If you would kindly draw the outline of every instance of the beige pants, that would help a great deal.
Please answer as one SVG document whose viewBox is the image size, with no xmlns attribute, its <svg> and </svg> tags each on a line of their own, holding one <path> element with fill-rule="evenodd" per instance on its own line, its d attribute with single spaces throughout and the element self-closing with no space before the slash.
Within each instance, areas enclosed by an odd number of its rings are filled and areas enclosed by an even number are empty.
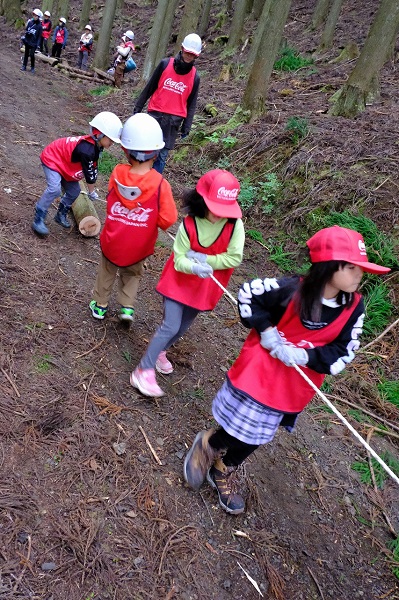
<svg viewBox="0 0 399 600">
<path fill-rule="evenodd" d="M 118 267 L 112 263 L 102 254 L 100 260 L 93 298 L 99 306 L 106 307 L 112 292 L 113 284 L 119 270 L 117 301 L 124 307 L 133 308 L 140 282 L 144 269 L 144 260 L 127 267 Z"/>
</svg>

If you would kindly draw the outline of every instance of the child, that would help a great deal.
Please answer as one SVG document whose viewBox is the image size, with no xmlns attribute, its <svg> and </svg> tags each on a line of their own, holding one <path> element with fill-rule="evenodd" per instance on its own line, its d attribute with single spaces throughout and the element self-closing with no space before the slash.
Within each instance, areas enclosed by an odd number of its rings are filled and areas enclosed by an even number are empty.
<svg viewBox="0 0 399 600">
<path fill-rule="evenodd" d="M 135 51 L 135 47 L 133 43 L 134 37 L 134 33 L 129 29 L 122 37 L 122 41 L 120 45 L 117 46 L 117 53 L 114 59 L 112 66 L 107 72 L 114 75 L 115 85 L 116 87 L 120 88 L 125 73 L 135 69 L 136 65 L 132 57 L 132 56 Z"/>
<path fill-rule="evenodd" d="M 49 56 L 48 40 L 51 34 L 52 27 L 52 23 L 50 19 L 51 15 L 50 11 L 44 11 L 44 18 L 42 22 L 42 35 L 40 41 L 39 49 L 42 53 L 44 48 L 45 55 Z"/>
<path fill-rule="evenodd" d="M 164 395 L 155 378 L 155 367 L 159 373 L 167 374 L 173 372 L 173 367 L 166 356 L 166 350 L 176 342 L 188 329 L 199 312 L 213 310 L 224 292 L 210 277 L 212 273 L 225 288 L 234 270 L 242 261 L 245 237 L 240 208 L 236 200 L 240 187 L 238 180 L 231 173 L 218 169 L 208 172 L 199 179 L 195 189 L 189 190 L 184 197 L 184 205 L 189 213 L 179 228 L 174 245 L 172 256 L 168 259 L 156 289 L 163 295 L 164 311 L 163 321 L 158 328 L 138 366 L 131 375 L 130 383 L 146 396 L 157 397 Z"/>
<path fill-rule="evenodd" d="M 92 49 L 93 41 L 92 29 L 89 24 L 85 26 L 84 32 L 80 38 L 80 42 L 78 54 L 78 60 L 77 67 L 83 70 L 87 70 L 88 60 L 90 54 Z"/>
<path fill-rule="evenodd" d="M 129 164 L 118 164 L 112 172 L 108 188 L 106 221 L 100 236 L 100 242 L 102 253 L 93 298 L 89 305 L 94 319 L 104 319 L 108 309 L 108 303 L 116 276 L 119 269 L 119 278 L 118 301 L 121 305 L 119 319 L 128 325 L 133 321 L 134 305 L 144 268 L 144 262 L 147 257 L 153 254 L 159 227 L 165 230 L 177 221 L 177 211 L 169 183 L 151 167 L 164 143 L 161 129 L 156 120 L 148 115 L 143 114 L 132 116 L 126 121 L 121 134 L 121 142 Z"/>
<path fill-rule="evenodd" d="M 25 48 L 23 63 L 21 67 L 21 71 L 26 71 L 29 56 L 31 63 L 31 67 L 30 71 L 33 75 L 35 72 L 35 52 L 40 41 L 42 33 L 42 27 L 40 19 L 43 13 L 38 9 L 34 9 L 32 18 L 28 20 L 25 33 L 22 40 L 24 44 Z"/>
<path fill-rule="evenodd" d="M 61 17 L 58 24 L 55 29 L 52 40 L 53 41 L 52 52 L 52 57 L 60 58 L 62 49 L 65 49 L 67 43 L 68 37 L 68 31 L 66 27 L 66 19 L 63 17 Z"/>
<path fill-rule="evenodd" d="M 44 222 L 48 210 L 52 202 L 61 195 L 61 186 L 65 192 L 61 199 L 58 210 L 54 219 L 57 223 L 66 228 L 70 227 L 67 215 L 71 206 L 81 191 L 79 180 L 85 178 L 89 193 L 89 198 L 93 200 L 99 198 L 94 188 L 98 172 L 97 163 L 102 150 L 111 146 L 113 142 L 120 143 L 119 138 L 122 126 L 120 119 L 113 113 L 105 111 L 96 115 L 90 123 L 90 135 L 62 138 L 55 140 L 44 149 L 40 156 L 48 186 L 36 205 L 35 217 L 32 226 L 33 230 L 42 237 L 48 235 L 49 231 Z"/>
<path fill-rule="evenodd" d="M 352 230 L 336 226 L 321 230 L 307 241 L 312 266 L 305 277 L 282 277 L 278 279 L 256 279 L 241 286 L 238 298 L 240 317 L 245 326 L 252 329 L 237 359 L 227 374 L 226 380 L 213 401 L 213 415 L 219 425 L 219 429 L 199 432 L 184 462 L 184 478 L 192 489 L 198 490 L 206 477 L 211 486 L 217 490 L 220 504 L 228 513 L 237 514 L 244 512 L 245 503 L 238 491 L 236 476 L 237 467 L 260 445 L 272 441 L 279 425 L 292 430 L 298 415 L 312 399 L 314 391 L 295 370 L 288 368 L 294 364 L 306 367 L 306 375 L 320 388 L 326 374 L 337 375 L 353 359 L 358 348 L 364 317 L 364 305 L 361 295 L 356 292 L 364 272 L 380 274 L 387 273 L 390 269 L 368 262 L 364 241 L 360 234 Z"/>
</svg>

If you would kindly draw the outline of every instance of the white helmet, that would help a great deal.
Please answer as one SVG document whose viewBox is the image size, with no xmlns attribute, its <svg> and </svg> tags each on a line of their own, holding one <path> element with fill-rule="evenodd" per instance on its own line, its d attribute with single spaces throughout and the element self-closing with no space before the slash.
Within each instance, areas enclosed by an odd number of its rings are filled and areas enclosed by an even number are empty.
<svg viewBox="0 0 399 600">
<path fill-rule="evenodd" d="M 151 116 L 145 113 L 137 113 L 129 118 L 124 125 L 121 134 L 121 143 L 123 148 L 127 150 L 130 156 L 141 162 L 148 160 L 157 156 L 159 152 L 165 145 L 163 138 L 162 130 L 158 122 Z"/>
<path fill-rule="evenodd" d="M 92 31 L 92 28 L 89 23 L 88 25 L 86 25 L 84 29 L 88 29 L 88 30 Z"/>
<path fill-rule="evenodd" d="M 89 123 L 91 127 L 96 129 L 100 131 L 104 135 L 110 138 L 113 142 L 117 143 L 121 143 L 120 136 L 122 127 L 122 123 L 120 119 L 113 113 L 108 111 L 103 111 L 96 115 Z M 101 139 L 101 137 L 96 137 L 95 140 Z"/>
<path fill-rule="evenodd" d="M 48 10 L 44 12 L 44 15 L 48 17 L 51 17 L 51 14 Z"/>
<path fill-rule="evenodd" d="M 62 17 L 58 20 L 64 24 L 66 24 L 66 19 L 63 17 Z"/>
<path fill-rule="evenodd" d="M 198 57 L 201 52 L 202 48 L 202 42 L 200 36 L 194 33 L 191 33 L 186 36 L 182 42 L 182 46 L 183 50 Z"/>
<path fill-rule="evenodd" d="M 124 33 L 124 37 L 125 37 L 131 40 L 134 40 L 134 33 L 130 30 L 129 30 Z"/>
<path fill-rule="evenodd" d="M 35 9 L 32 11 L 34 15 L 38 16 L 40 18 L 44 17 L 43 16 L 43 14 L 41 10 L 39 9 Z"/>
</svg>

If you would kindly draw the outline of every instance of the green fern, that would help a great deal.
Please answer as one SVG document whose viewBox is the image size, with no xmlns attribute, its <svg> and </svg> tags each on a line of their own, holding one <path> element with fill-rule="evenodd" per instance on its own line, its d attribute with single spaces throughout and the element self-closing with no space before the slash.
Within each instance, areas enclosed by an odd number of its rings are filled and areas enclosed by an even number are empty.
<svg viewBox="0 0 399 600">
<path fill-rule="evenodd" d="M 368 461 L 357 461 L 352 464 L 352 469 L 360 473 L 361 482 L 371 486 L 373 482 L 369 464 Z M 377 460 L 373 458 L 371 459 L 377 487 L 380 489 L 383 487 L 384 483 L 388 477 L 388 473 L 383 468 L 377 461 Z M 381 455 L 382 460 L 386 463 L 395 474 L 395 475 L 399 476 L 399 461 L 390 453 L 387 451 Z"/>
</svg>

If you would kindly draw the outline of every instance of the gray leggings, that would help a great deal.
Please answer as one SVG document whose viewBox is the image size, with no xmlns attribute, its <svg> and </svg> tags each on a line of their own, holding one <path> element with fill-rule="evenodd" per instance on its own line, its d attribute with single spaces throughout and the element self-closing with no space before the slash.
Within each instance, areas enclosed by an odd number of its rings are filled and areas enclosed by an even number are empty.
<svg viewBox="0 0 399 600">
<path fill-rule="evenodd" d="M 163 304 L 163 319 L 161 324 L 158 328 L 150 342 L 146 352 L 140 361 L 139 368 L 144 369 L 154 369 L 159 353 L 171 347 L 188 329 L 200 311 L 199 310 L 164 297 Z"/>
</svg>

